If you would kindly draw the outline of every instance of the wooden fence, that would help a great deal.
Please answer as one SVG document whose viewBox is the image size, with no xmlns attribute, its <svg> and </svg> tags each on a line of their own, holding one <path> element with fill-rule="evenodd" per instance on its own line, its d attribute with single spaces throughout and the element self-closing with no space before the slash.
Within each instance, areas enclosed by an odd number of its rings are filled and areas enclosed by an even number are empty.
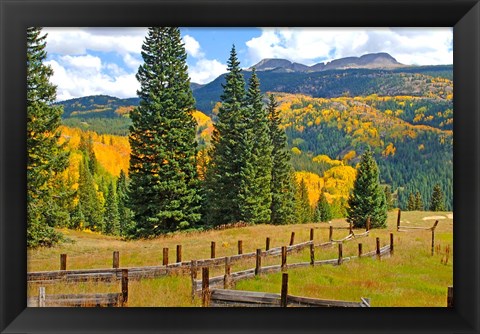
<svg viewBox="0 0 480 334">
<path fill-rule="evenodd" d="M 431 232 L 431 253 L 432 257 L 434 255 L 435 243 L 435 230 L 439 222 L 438 220 L 435 221 L 432 227 L 417 227 L 401 226 L 401 211 L 399 208 L 397 216 L 397 232 L 408 232 L 422 230 L 430 230 Z"/>
<path fill-rule="evenodd" d="M 315 260 L 315 255 L 314 251 L 310 251 L 310 261 L 297 263 L 287 264 L 287 257 L 286 246 L 282 247 L 282 255 L 281 264 L 262 267 L 261 260 L 263 252 L 259 249 L 256 253 L 256 267 L 251 269 L 231 273 L 231 262 L 227 257 L 224 262 L 225 268 L 225 274 L 218 276 L 208 278 L 208 285 L 214 287 L 222 287 L 226 290 L 240 280 L 249 279 L 261 274 L 274 273 L 295 268 L 323 265 L 338 265 L 356 258 L 369 257 L 376 257 L 380 259 L 385 256 L 393 255 L 394 249 L 394 242 L 393 233 L 390 233 L 390 243 L 380 248 L 380 239 L 376 237 L 376 250 L 364 254 L 362 244 L 359 244 L 358 256 L 343 257 L 343 243 L 338 243 L 338 257 L 334 259 L 322 260 Z M 203 273 L 203 269 L 208 269 L 208 267 L 203 267 L 192 261 L 191 266 L 192 298 L 197 295 L 202 291 L 202 286 L 206 284 L 204 281 L 206 278 L 202 276 L 201 280 L 197 280 L 197 271 L 201 268 Z"/>
<path fill-rule="evenodd" d="M 209 285 L 205 283 L 202 289 L 202 306 L 207 307 L 370 307 L 370 300 L 367 298 L 361 298 L 360 302 L 329 300 L 316 299 L 291 295 L 288 294 L 288 273 L 282 274 L 282 282 L 281 293 L 270 293 L 234 290 L 220 289 L 210 289 Z"/>
<path fill-rule="evenodd" d="M 39 293 L 38 297 L 31 297 L 27 299 L 27 306 L 30 307 L 116 307 L 126 307 L 128 300 L 128 270 L 124 269 L 121 272 L 121 293 L 109 293 L 87 294 L 66 294 L 46 295 L 45 291 L 45 287 L 39 287 Z"/>
<path fill-rule="evenodd" d="M 94 269 L 67 270 L 67 254 L 60 254 L 60 271 L 51 271 L 31 272 L 27 273 L 27 282 L 46 284 L 60 282 L 107 281 L 119 280 L 121 278 L 120 259 L 119 251 L 114 251 L 112 259 L 112 268 Z M 168 256 L 169 252 L 168 248 L 163 248 L 163 256 L 162 265 L 154 266 L 130 267 L 124 267 L 124 269 L 128 269 L 130 278 L 135 280 L 147 278 L 154 278 L 173 274 L 188 273 L 191 269 L 191 261 L 182 261 L 182 246 L 177 244 L 176 251 L 176 263 L 168 263 Z M 223 266 L 227 258 L 231 263 L 248 259 L 252 259 L 257 256 L 257 252 L 243 253 L 243 240 L 238 240 L 238 255 L 219 257 L 215 257 L 216 242 L 212 242 L 210 246 L 211 258 L 205 259 L 195 260 L 195 267 L 208 267 Z M 332 240 L 318 244 L 314 244 L 314 228 L 310 229 L 310 240 L 296 244 L 294 244 L 295 232 L 292 232 L 290 239 L 290 245 L 285 247 L 287 254 L 300 251 L 306 248 L 320 248 L 331 247 L 338 243 L 343 243 L 364 236 L 368 236 L 368 231 L 361 234 L 353 235 L 353 231 L 345 238 L 341 240 Z M 266 250 L 260 252 L 262 257 L 277 257 L 282 256 L 282 247 L 270 248 L 270 238 L 266 238 Z"/>
</svg>

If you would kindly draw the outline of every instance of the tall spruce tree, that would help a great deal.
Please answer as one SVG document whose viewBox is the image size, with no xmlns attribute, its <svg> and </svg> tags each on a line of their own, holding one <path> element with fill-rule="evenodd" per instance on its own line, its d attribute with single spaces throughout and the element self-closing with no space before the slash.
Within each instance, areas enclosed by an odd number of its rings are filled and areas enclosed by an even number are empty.
<svg viewBox="0 0 480 334">
<path fill-rule="evenodd" d="M 323 222 L 327 222 L 332 219 L 332 214 L 330 205 L 328 202 L 324 192 L 322 191 L 319 198 L 316 209 L 316 221 Z"/>
<path fill-rule="evenodd" d="M 244 206 L 246 194 L 241 195 L 245 180 L 246 164 L 246 151 L 245 132 L 247 128 L 245 121 L 245 83 L 234 45 L 227 63 L 227 73 L 225 77 L 226 82 L 223 86 L 223 92 L 221 96 L 221 103 L 211 139 L 212 147 L 210 153 L 210 159 L 206 175 L 206 194 L 208 207 L 207 212 L 207 223 L 213 225 L 225 224 L 244 220 Z M 244 200 L 239 200 L 243 196 Z"/>
<path fill-rule="evenodd" d="M 407 207 L 407 211 L 412 211 L 416 210 L 416 199 L 414 194 L 412 193 L 410 193 L 408 198 Z"/>
<path fill-rule="evenodd" d="M 384 187 L 385 198 L 387 205 L 387 210 L 391 210 L 394 209 L 395 206 L 394 201 L 391 190 L 391 187 L 387 185 L 387 186 Z"/>
<path fill-rule="evenodd" d="M 50 227 L 58 224 L 58 217 L 68 218 L 67 209 L 59 206 L 58 198 L 62 196 L 54 185 L 54 180 L 67 167 L 68 161 L 67 153 L 58 142 L 60 134 L 58 129 L 61 122 L 62 107 L 52 105 L 56 97 L 56 87 L 49 82 L 53 72 L 51 67 L 43 63 L 46 59 L 46 35 L 42 35 L 42 28 L 30 27 L 27 30 L 27 247 L 49 246 L 59 241 L 62 237 Z"/>
<path fill-rule="evenodd" d="M 194 226 L 200 219 L 199 209 L 200 203 L 196 165 L 196 122 L 192 115 L 194 108 L 194 100 L 191 91 L 186 62 L 186 53 L 178 27 L 150 27 L 142 47 L 142 55 L 144 62 L 140 67 L 136 76 L 141 86 L 138 92 L 140 103 L 130 114 L 132 121 L 129 138 L 131 150 L 129 175 L 130 175 L 129 199 L 136 226 L 133 232 L 133 237 L 147 237 L 159 235 L 166 232 Z"/>
<path fill-rule="evenodd" d="M 314 213 L 309 201 L 308 190 L 305 182 L 303 177 L 298 184 L 297 191 L 296 204 L 296 208 L 297 222 L 301 224 L 308 223 L 312 222 L 314 217 Z"/>
<path fill-rule="evenodd" d="M 250 79 L 245 101 L 245 128 L 242 138 L 242 150 L 244 163 L 241 174 L 242 180 L 240 195 L 240 205 L 242 212 L 242 216 L 245 221 L 252 223 L 270 223 L 271 211 L 272 196 L 271 192 L 272 154 L 272 145 L 270 140 L 268 118 L 267 110 L 263 106 L 262 98 L 260 90 L 260 84 L 254 68 Z"/>
<path fill-rule="evenodd" d="M 85 220 L 85 227 L 95 231 L 103 231 L 103 208 L 96 190 L 97 187 L 90 171 L 87 155 L 84 155 L 79 167 L 78 196 L 78 203 L 81 209 L 81 213 Z"/>
<path fill-rule="evenodd" d="M 358 168 L 353 190 L 349 197 L 347 213 L 347 221 L 352 222 L 355 227 L 364 228 L 368 217 L 370 217 L 371 223 L 371 227 L 386 227 L 387 209 L 384 192 L 379 183 L 379 169 L 369 147 L 363 154 Z"/>
<path fill-rule="evenodd" d="M 103 234 L 114 235 L 118 235 L 120 230 L 119 225 L 119 217 L 117 196 L 115 190 L 113 182 L 109 182 L 105 204 L 105 209 L 103 229 Z"/>
<path fill-rule="evenodd" d="M 118 177 L 116 186 L 117 192 L 117 198 L 119 222 L 119 234 L 122 236 L 127 236 L 132 228 L 132 219 L 133 215 L 132 211 L 128 207 L 129 200 L 128 199 L 128 183 L 127 178 L 125 173 L 122 168 L 120 172 L 119 179 Z"/>
<path fill-rule="evenodd" d="M 294 222 L 295 196 L 295 190 L 292 169 L 290 162 L 290 154 L 287 149 L 287 138 L 284 130 L 279 127 L 281 123 L 278 109 L 278 105 L 271 93 L 266 108 L 268 113 L 270 138 L 272 147 L 271 192 L 272 196 L 271 209 L 271 215 L 270 222 L 273 224 L 286 224 Z"/>
<path fill-rule="evenodd" d="M 424 210 L 424 206 L 422 197 L 420 193 L 420 192 L 417 191 L 415 195 L 415 210 L 422 211 Z"/>
<path fill-rule="evenodd" d="M 433 190 L 430 203 L 430 208 L 429 206 L 430 211 L 445 211 L 444 195 L 439 184 L 436 184 L 433 189 Z"/>
</svg>

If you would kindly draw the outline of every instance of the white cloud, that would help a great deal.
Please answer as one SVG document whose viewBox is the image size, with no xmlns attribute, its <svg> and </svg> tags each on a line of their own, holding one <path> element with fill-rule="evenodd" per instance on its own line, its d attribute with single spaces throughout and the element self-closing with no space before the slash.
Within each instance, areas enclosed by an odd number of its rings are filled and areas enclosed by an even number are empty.
<svg viewBox="0 0 480 334">
<path fill-rule="evenodd" d="M 183 38 L 184 46 L 187 53 L 189 55 L 196 58 L 201 57 L 205 56 L 204 55 L 200 50 L 200 45 L 198 41 L 196 39 L 189 35 L 185 35 Z"/>
<path fill-rule="evenodd" d="M 309 65 L 325 60 L 351 56 L 360 56 L 367 53 L 382 52 L 388 52 L 400 62 L 406 64 L 417 64 L 421 65 L 434 64 L 453 64 L 453 56 L 452 45 L 453 33 L 451 28 L 263 28 L 261 36 L 252 39 L 246 42 L 249 52 L 250 60 L 252 65 L 264 58 L 284 58 Z"/>
<path fill-rule="evenodd" d="M 208 83 L 227 71 L 227 65 L 223 64 L 217 60 L 199 59 L 193 66 L 189 67 L 189 72 L 192 82 L 204 84 L 204 83 Z"/>
<path fill-rule="evenodd" d="M 87 50 L 105 52 L 115 52 L 123 56 L 126 53 L 140 54 L 142 44 L 147 32 L 147 28 L 54 28 L 50 27 L 44 28 L 44 32 L 48 33 L 47 52 L 65 55 L 79 55 L 86 54 Z"/>
<path fill-rule="evenodd" d="M 100 64 L 100 67 L 90 66 L 92 67 L 83 67 L 77 66 L 84 57 L 80 58 L 80 61 L 69 56 L 65 56 L 57 60 L 51 60 L 47 62 L 52 68 L 54 73 L 51 79 L 52 83 L 57 86 L 57 100 L 61 101 L 69 99 L 83 96 L 104 94 L 122 98 L 132 97 L 136 95 L 137 88 L 139 90 L 139 84 L 135 77 L 135 73 L 127 73 L 121 69 L 115 64 Z M 102 69 L 110 70 L 113 75 L 107 75 Z"/>
</svg>

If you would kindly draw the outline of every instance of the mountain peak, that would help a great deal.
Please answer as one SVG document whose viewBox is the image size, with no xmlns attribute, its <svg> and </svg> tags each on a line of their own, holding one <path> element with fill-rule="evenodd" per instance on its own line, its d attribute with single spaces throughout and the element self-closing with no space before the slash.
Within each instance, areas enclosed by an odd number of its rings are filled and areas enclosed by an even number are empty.
<svg viewBox="0 0 480 334">
<path fill-rule="evenodd" d="M 245 70 L 250 71 L 254 66 L 257 71 L 291 72 L 317 72 L 326 70 L 337 69 L 363 68 L 370 69 L 389 69 L 407 66 L 400 63 L 393 57 L 389 54 L 385 52 L 381 52 L 377 53 L 372 53 L 363 55 L 359 57 L 348 57 L 336 59 L 326 63 L 319 63 L 309 66 L 298 63 L 296 63 L 286 59 L 276 58 L 265 58 L 255 65 Z"/>
</svg>

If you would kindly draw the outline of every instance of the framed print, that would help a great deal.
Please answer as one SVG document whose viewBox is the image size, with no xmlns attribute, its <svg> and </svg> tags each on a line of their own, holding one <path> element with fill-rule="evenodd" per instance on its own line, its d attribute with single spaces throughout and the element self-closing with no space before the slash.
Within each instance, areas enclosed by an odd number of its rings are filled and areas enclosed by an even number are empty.
<svg viewBox="0 0 480 334">
<path fill-rule="evenodd" d="M 275 333 L 324 332 L 479 332 L 479 210 L 480 4 L 477 1 L 1 1 L 1 333 L 81 332 Z M 53 141 L 47 130 L 42 153 L 32 152 L 29 148 L 40 128 L 54 124 L 63 132 Z M 406 268 L 399 260 L 401 251 L 421 244 L 422 257 L 432 261 Z M 137 279 L 169 275 L 169 291 Z M 276 160 L 276 151 L 288 151 L 295 174 Z M 31 162 L 47 151 L 52 164 Z M 50 280 L 70 280 L 78 283 L 55 287 Z M 127 308 L 49 307 L 49 306 L 128 306 Z M 41 221 L 51 226 L 32 230 L 32 221 Z M 63 158 L 54 141 L 69 149 Z M 356 286 L 358 294 L 345 293 L 345 286 Z M 56 175 L 47 186 L 44 173 Z M 344 268 L 343 278 L 329 268 Z M 61 237 L 64 245 L 48 248 Z"/>
</svg>

